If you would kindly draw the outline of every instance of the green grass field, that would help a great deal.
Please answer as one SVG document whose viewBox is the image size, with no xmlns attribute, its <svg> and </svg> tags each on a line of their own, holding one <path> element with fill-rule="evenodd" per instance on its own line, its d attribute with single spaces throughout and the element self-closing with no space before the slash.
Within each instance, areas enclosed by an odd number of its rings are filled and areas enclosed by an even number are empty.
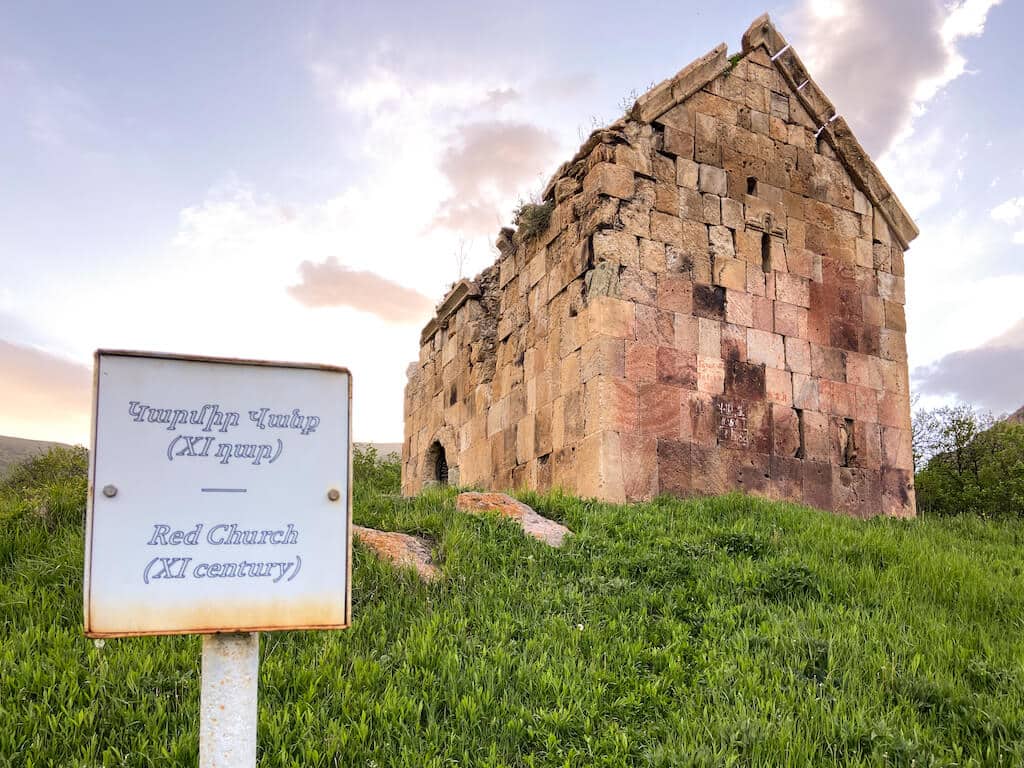
<svg viewBox="0 0 1024 768">
<path fill-rule="evenodd" d="M 259 740 L 261 766 L 1008 766 L 1024 764 L 1024 523 L 965 519 L 856 522 L 801 508 L 740 497 L 613 506 L 553 495 L 522 498 L 577 532 L 560 551 L 528 539 L 512 523 L 457 513 L 449 490 L 406 501 L 388 492 L 395 471 L 363 464 L 355 511 L 356 523 L 426 535 L 434 541 L 445 578 L 429 587 L 356 548 L 354 572 L 354 626 L 346 632 L 267 633 L 262 637 Z M 0 489 L 0 763 L 15 766 L 194 766 L 198 747 L 199 638 L 193 637 L 109 640 L 101 648 L 81 635 L 81 600 L 83 479 L 65 471 L 62 479 L 23 475 Z"/>
</svg>

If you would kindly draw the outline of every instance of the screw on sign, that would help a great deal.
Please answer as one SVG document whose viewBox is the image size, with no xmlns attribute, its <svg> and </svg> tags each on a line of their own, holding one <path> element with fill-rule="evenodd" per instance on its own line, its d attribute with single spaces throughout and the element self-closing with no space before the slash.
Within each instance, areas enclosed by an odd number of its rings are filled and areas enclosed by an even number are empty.
<svg viewBox="0 0 1024 768">
<path fill-rule="evenodd" d="M 203 634 L 200 741 L 200 766 L 255 766 L 256 756 L 257 695 L 259 631 L 344 629 L 351 622 L 351 377 L 347 369 L 331 366 L 100 350 L 95 355 L 92 444 L 83 595 L 85 633 L 94 638 L 193 633 Z"/>
</svg>

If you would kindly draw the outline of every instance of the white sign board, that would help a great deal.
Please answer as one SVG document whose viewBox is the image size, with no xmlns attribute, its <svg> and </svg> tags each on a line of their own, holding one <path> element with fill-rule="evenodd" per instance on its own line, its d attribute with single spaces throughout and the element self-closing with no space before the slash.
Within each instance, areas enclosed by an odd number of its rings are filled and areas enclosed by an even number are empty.
<svg viewBox="0 0 1024 768">
<path fill-rule="evenodd" d="M 94 637 L 155 634 L 344 628 L 350 623 L 351 507 L 351 375 L 343 368 L 101 350 L 96 353 L 93 428 L 86 540 L 84 610 L 86 634 Z"/>
</svg>

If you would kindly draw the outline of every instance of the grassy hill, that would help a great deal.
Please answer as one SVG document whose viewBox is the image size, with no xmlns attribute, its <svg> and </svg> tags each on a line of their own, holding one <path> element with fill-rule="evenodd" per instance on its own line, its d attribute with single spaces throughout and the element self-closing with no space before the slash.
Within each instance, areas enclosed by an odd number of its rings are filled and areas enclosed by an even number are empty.
<svg viewBox="0 0 1024 768">
<path fill-rule="evenodd" d="M 64 445 L 60 443 L 25 439 L 0 435 L 0 478 L 4 475 L 8 467 L 43 453 L 53 447 Z"/>
<path fill-rule="evenodd" d="M 396 471 L 357 462 L 356 522 L 431 536 L 445 577 L 430 586 L 356 548 L 354 571 L 354 627 L 346 632 L 265 633 L 261 642 L 260 734 L 261 766 L 1004 766 L 1024 765 L 1024 524 L 966 519 L 857 522 L 793 506 L 740 497 L 613 506 L 552 494 L 522 498 L 576 531 L 560 551 L 526 538 L 513 523 L 455 512 L 453 491 L 441 490 L 408 501 L 393 495 Z M 195 765 L 198 737 L 199 638 L 192 637 L 108 640 L 102 648 L 81 636 L 82 510 L 84 483 L 61 463 L 50 482 L 42 472 L 26 473 L 0 493 L 0 765 Z"/>
</svg>

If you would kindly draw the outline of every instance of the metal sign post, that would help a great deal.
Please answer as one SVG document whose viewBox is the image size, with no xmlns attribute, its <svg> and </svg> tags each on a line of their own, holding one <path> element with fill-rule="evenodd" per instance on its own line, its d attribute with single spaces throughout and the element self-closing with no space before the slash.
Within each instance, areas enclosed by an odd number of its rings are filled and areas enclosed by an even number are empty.
<svg viewBox="0 0 1024 768">
<path fill-rule="evenodd" d="M 259 655 L 259 633 L 203 635 L 202 647 L 201 700 L 200 719 L 200 768 L 252 768 L 256 765 L 257 701 Z"/>
<path fill-rule="evenodd" d="M 203 634 L 200 742 L 200 766 L 254 768 L 256 760 L 259 631 L 347 628 L 351 613 L 351 374 L 341 367 L 101 350 L 95 354 L 93 426 L 83 594 L 85 634 L 93 638 L 195 633 Z"/>
</svg>

